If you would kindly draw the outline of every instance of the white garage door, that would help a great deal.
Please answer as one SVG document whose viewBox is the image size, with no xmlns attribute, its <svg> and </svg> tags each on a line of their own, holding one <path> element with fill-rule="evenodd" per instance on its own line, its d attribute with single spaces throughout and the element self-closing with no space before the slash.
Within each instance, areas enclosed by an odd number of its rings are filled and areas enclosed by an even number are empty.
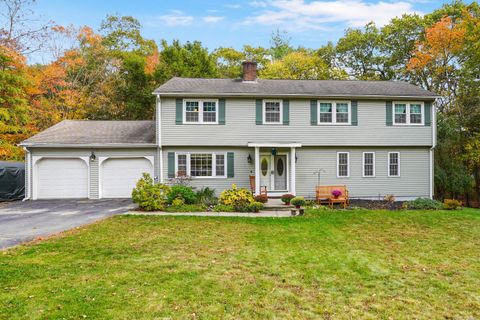
<svg viewBox="0 0 480 320">
<path fill-rule="evenodd" d="M 76 158 L 42 158 L 37 163 L 37 177 L 36 181 L 37 185 L 37 199 L 43 199 L 68 198 L 88 198 L 88 167 L 84 160 Z"/>
<path fill-rule="evenodd" d="M 102 191 L 101 196 L 103 198 L 130 198 L 132 190 L 135 186 L 137 181 L 142 177 L 142 173 L 146 172 L 153 176 L 153 167 L 151 163 L 148 159 L 142 157 L 140 158 L 111 158 L 104 161 L 101 166 L 101 187 Z"/>
</svg>

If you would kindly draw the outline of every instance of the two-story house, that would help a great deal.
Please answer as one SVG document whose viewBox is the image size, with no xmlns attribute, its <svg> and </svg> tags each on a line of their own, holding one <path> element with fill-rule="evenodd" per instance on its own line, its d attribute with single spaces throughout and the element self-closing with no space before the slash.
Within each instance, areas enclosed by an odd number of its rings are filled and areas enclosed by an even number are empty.
<svg viewBox="0 0 480 320">
<path fill-rule="evenodd" d="M 392 194 L 399 200 L 433 196 L 433 150 L 435 146 L 435 113 L 433 103 L 438 95 L 407 83 L 389 81 L 257 80 L 256 63 L 244 62 L 243 79 L 207 79 L 173 78 L 155 90 L 156 100 L 156 119 L 152 121 L 64 121 L 21 143 L 26 148 L 26 197 L 30 199 L 53 198 L 100 198 L 129 197 L 132 189 L 142 172 L 149 172 L 161 183 L 182 174 L 191 177 L 191 185 L 198 187 L 208 186 L 220 192 L 234 184 L 240 187 L 250 188 L 250 176 L 254 176 L 256 192 L 264 185 L 271 196 L 289 193 L 314 198 L 316 185 L 347 185 L 353 198 L 377 198 Z"/>
</svg>

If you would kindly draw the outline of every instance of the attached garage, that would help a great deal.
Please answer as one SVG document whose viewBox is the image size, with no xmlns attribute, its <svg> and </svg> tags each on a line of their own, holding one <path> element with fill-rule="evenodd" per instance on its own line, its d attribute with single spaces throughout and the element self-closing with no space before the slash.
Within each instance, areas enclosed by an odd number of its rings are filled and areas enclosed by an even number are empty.
<svg viewBox="0 0 480 320">
<path fill-rule="evenodd" d="M 65 120 L 26 140 L 21 145 L 26 149 L 25 190 L 25 199 L 73 199 L 130 198 L 132 190 L 144 172 L 148 173 L 153 177 L 157 176 L 155 161 L 159 151 L 156 141 L 155 134 L 156 127 L 154 121 L 101 121 Z"/>
<path fill-rule="evenodd" d="M 100 180 L 101 198 L 130 198 L 132 190 L 135 186 L 137 181 L 141 178 L 143 173 L 148 173 L 153 177 L 153 159 L 149 159 L 148 157 L 135 157 L 131 158 L 108 158 L 102 161 L 100 165 Z"/>
<path fill-rule="evenodd" d="M 36 198 L 40 199 L 69 198 L 88 198 L 88 166 L 86 160 L 79 158 L 50 158 L 46 157 L 39 159 L 36 163 L 36 191 Z"/>
</svg>

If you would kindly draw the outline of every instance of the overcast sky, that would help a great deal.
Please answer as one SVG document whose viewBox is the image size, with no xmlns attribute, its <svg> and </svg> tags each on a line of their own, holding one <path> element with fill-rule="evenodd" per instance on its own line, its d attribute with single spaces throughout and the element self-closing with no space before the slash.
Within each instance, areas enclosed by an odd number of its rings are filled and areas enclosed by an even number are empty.
<svg viewBox="0 0 480 320">
<path fill-rule="evenodd" d="M 407 13 L 428 13 L 441 6 L 445 1 L 413 0 L 393 1 L 360 0 L 342 1 L 273 0 L 269 1 L 256 0 L 250 1 L 220 0 L 208 1 L 178 0 L 174 1 L 120 0 L 38 0 L 33 10 L 46 20 L 52 20 L 61 25 L 88 25 L 96 29 L 107 14 L 132 15 L 142 23 L 144 36 L 158 41 L 162 39 L 188 41 L 199 40 L 211 50 L 220 46 L 239 48 L 245 44 L 268 46 L 271 33 L 278 28 L 288 31 L 294 46 L 317 48 L 329 41 L 335 41 L 342 35 L 345 28 L 362 26 L 372 20 L 378 25 L 386 24 L 391 18 Z"/>
</svg>

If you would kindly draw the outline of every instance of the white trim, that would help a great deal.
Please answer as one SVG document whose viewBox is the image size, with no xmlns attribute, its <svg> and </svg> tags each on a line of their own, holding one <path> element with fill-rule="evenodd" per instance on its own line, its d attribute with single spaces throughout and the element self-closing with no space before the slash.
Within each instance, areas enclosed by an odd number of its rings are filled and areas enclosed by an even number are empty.
<svg viewBox="0 0 480 320">
<path fill-rule="evenodd" d="M 192 179 L 226 179 L 228 176 L 228 163 L 227 152 L 204 152 L 197 151 L 193 152 L 175 152 L 175 176 L 177 176 L 178 170 L 178 155 L 186 155 L 187 157 L 186 162 L 187 168 L 186 172 L 188 176 Z M 208 154 L 212 155 L 212 176 L 191 176 L 191 154 Z M 216 176 L 216 155 L 224 155 L 224 175 L 220 176 Z"/>
<path fill-rule="evenodd" d="M 262 102 L 262 123 L 265 125 L 283 125 L 283 100 L 279 99 L 263 99 Z M 279 104 L 280 109 L 279 110 L 279 122 L 266 122 L 266 103 L 268 102 L 274 102 L 274 103 L 278 102 Z"/>
<path fill-rule="evenodd" d="M 87 167 L 87 199 L 91 199 L 90 193 L 91 189 L 90 171 L 91 169 L 90 165 L 89 156 L 62 156 L 56 155 L 50 156 L 32 156 L 31 160 L 32 172 L 33 175 L 33 172 L 37 173 L 38 169 L 37 163 L 44 158 L 49 159 L 53 158 L 56 159 L 81 159 L 86 163 Z M 36 173 L 32 180 L 32 200 L 38 200 L 38 176 Z"/>
<path fill-rule="evenodd" d="M 120 144 L 110 143 L 106 144 L 104 143 L 76 144 L 70 144 L 72 143 L 65 144 L 51 143 L 53 144 L 47 143 L 28 143 L 26 144 L 19 144 L 19 146 L 29 147 L 33 148 L 153 148 L 157 147 L 157 143 L 147 143 L 143 144 L 139 143 L 118 143 Z"/>
<path fill-rule="evenodd" d="M 217 125 L 219 122 L 219 99 L 183 99 L 182 106 L 182 122 L 183 124 L 194 125 Z M 189 102 L 198 102 L 199 106 L 198 117 L 199 122 L 187 122 L 186 117 L 186 104 L 187 100 Z M 215 112 L 216 116 L 215 118 L 216 122 L 204 122 L 203 119 L 203 103 L 206 102 L 215 102 Z"/>
<path fill-rule="evenodd" d="M 274 143 L 276 142 L 268 143 L 270 142 L 260 143 L 251 142 L 247 143 L 248 148 L 249 147 L 271 147 L 284 148 L 282 147 L 289 148 L 299 148 L 303 145 L 300 143 Z"/>
<path fill-rule="evenodd" d="M 291 147 L 290 152 L 290 173 L 291 177 L 290 182 L 290 193 L 294 195 L 296 195 L 296 151 L 295 147 Z"/>
<path fill-rule="evenodd" d="M 362 152 L 362 177 L 367 178 L 374 178 L 376 175 L 376 154 L 374 151 L 364 151 L 366 152 Z M 365 175 L 365 154 L 373 154 L 373 175 L 368 175 L 370 176 Z"/>
<path fill-rule="evenodd" d="M 429 194 L 430 199 L 433 199 L 434 189 L 434 151 L 433 153 L 434 149 L 432 147 L 429 151 Z"/>
<path fill-rule="evenodd" d="M 340 126 L 345 125 L 351 125 L 351 101 L 347 100 L 317 100 L 317 124 L 320 125 L 336 125 Z M 322 103 L 330 103 L 332 106 L 332 122 L 320 122 L 320 104 Z M 337 109 L 337 103 L 346 103 L 348 106 L 348 122 L 341 122 L 337 123 L 336 111 Z"/>
<path fill-rule="evenodd" d="M 388 152 L 387 163 L 387 173 L 388 177 L 396 178 L 401 177 L 401 156 L 399 151 L 391 151 L 393 152 Z M 391 175 L 390 172 L 390 155 L 395 153 L 398 154 L 398 175 Z"/>
<path fill-rule="evenodd" d="M 338 152 L 337 153 L 337 157 L 336 168 L 337 178 L 349 178 L 350 176 L 350 152 L 346 151 L 340 151 Z M 345 176 L 340 176 L 339 173 L 339 154 L 347 154 L 347 175 Z"/>
<path fill-rule="evenodd" d="M 392 118 L 393 116 L 392 122 L 394 126 L 424 126 L 425 118 L 425 111 L 424 102 L 418 101 L 393 101 L 392 106 Z M 395 120 L 395 105 L 398 104 L 405 104 L 406 106 L 406 123 L 396 123 Z M 421 106 L 421 123 L 411 123 L 410 120 L 410 106 L 413 104 L 420 104 Z"/>
<path fill-rule="evenodd" d="M 254 158 L 255 164 L 255 195 L 259 195 L 260 193 L 260 148 L 257 146 L 255 146 L 255 160 Z"/>
</svg>

